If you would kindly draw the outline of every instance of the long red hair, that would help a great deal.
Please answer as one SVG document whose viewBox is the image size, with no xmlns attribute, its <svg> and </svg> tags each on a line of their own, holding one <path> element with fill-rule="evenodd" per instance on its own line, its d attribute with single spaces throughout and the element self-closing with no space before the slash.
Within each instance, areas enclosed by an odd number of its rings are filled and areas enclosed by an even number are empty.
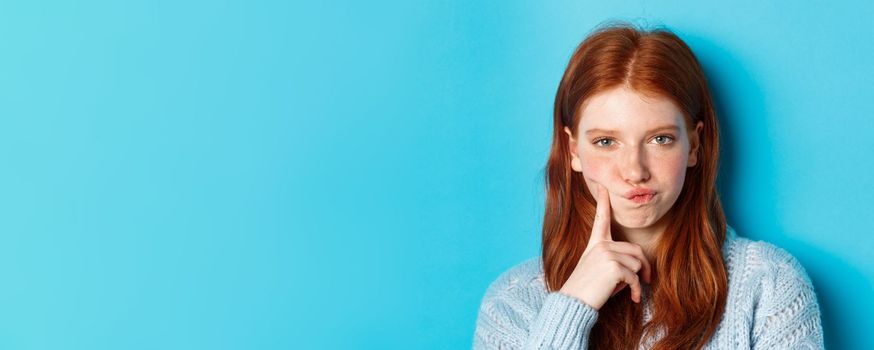
<svg viewBox="0 0 874 350">
<path fill-rule="evenodd" d="M 596 202 L 587 189 L 582 174 L 572 170 L 569 140 L 563 128 L 568 127 L 574 136 L 578 134 L 579 108 L 590 96 L 624 84 L 641 93 L 669 98 L 684 112 L 688 130 L 700 120 L 704 128 L 699 135 L 698 164 L 686 169 L 686 179 L 680 195 L 672 208 L 672 219 L 656 248 L 652 286 L 653 316 L 644 325 L 642 306 L 631 301 L 628 288 L 609 299 L 601 309 L 589 339 L 590 348 L 599 349 L 636 349 L 642 337 L 660 332 L 662 336 L 653 349 L 701 349 L 715 332 L 724 311 L 727 293 L 727 273 L 721 252 L 726 234 L 726 221 L 716 187 L 719 150 L 719 133 L 715 109 L 703 70 L 690 48 L 678 37 L 666 29 L 642 30 L 627 24 L 616 24 L 595 30 L 578 46 L 571 58 L 557 90 L 554 108 L 553 142 L 545 173 L 546 201 L 542 237 L 542 256 L 547 290 L 558 291 L 569 277 L 586 247 L 592 228 Z"/>
</svg>

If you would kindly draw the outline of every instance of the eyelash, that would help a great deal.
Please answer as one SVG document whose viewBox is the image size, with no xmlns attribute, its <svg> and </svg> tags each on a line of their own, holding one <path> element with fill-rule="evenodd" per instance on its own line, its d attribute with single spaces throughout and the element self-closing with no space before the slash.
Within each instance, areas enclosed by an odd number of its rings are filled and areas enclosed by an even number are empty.
<svg viewBox="0 0 874 350">
<path fill-rule="evenodd" d="M 658 135 L 653 138 L 654 139 L 661 137 L 667 138 L 670 141 L 665 141 L 667 142 L 658 144 L 664 146 L 672 144 L 675 139 L 673 136 L 667 135 Z M 605 146 L 598 144 L 602 141 L 607 140 L 614 141 L 610 138 L 604 137 L 602 138 L 596 139 L 593 143 L 596 147 L 605 148 L 610 146 Z"/>
</svg>

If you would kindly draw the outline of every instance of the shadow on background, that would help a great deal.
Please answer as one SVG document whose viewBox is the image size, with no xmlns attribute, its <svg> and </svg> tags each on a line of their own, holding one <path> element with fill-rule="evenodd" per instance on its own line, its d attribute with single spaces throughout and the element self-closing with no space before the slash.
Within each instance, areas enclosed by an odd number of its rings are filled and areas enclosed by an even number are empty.
<svg viewBox="0 0 874 350">
<path fill-rule="evenodd" d="M 697 54 L 707 75 L 714 97 L 720 122 L 721 140 L 721 160 L 718 184 L 728 221 L 742 236 L 768 241 L 792 253 L 803 265 L 811 278 L 819 300 L 826 348 L 846 349 L 854 345 L 846 343 L 846 339 L 863 339 L 863 330 L 853 328 L 854 320 L 870 317 L 869 312 L 874 309 L 874 303 L 870 297 L 874 290 L 859 268 L 820 248 L 794 239 L 790 232 L 785 232 L 778 218 L 777 208 L 779 199 L 775 189 L 779 186 L 772 153 L 752 154 L 739 145 L 743 142 L 756 142 L 758 149 L 772 150 L 767 121 L 772 118 L 766 109 L 763 91 L 745 67 L 728 51 L 704 38 L 686 35 L 685 39 Z M 736 175 L 747 170 L 741 168 L 745 162 L 751 156 L 760 164 L 756 169 L 755 184 L 742 184 L 738 182 L 744 177 Z M 759 191 L 756 195 L 774 204 L 746 205 L 745 196 L 738 190 L 742 188 L 753 188 Z M 739 125 L 737 116 L 742 113 L 758 113 L 760 118 L 745 118 L 763 121 L 754 125 Z M 750 207 L 754 207 L 758 215 L 745 215 Z M 776 219 L 756 221 L 752 216 Z M 744 110 L 739 110 L 738 105 L 746 106 Z M 735 103 L 740 97 L 744 103 Z M 836 220 L 841 218 L 825 218 Z"/>
</svg>

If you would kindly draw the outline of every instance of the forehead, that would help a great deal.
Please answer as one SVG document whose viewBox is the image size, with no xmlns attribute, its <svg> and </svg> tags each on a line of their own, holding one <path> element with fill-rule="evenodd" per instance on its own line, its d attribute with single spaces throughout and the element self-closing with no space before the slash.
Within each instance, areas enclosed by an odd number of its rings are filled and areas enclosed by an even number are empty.
<svg viewBox="0 0 874 350">
<path fill-rule="evenodd" d="M 628 133 L 645 132 L 653 128 L 671 125 L 675 125 L 681 131 L 685 131 L 685 122 L 683 113 L 679 107 L 669 99 L 664 97 L 641 94 L 625 86 L 622 86 L 602 92 L 591 97 L 581 106 L 580 117 L 580 134 L 590 129 L 605 129 Z"/>
</svg>

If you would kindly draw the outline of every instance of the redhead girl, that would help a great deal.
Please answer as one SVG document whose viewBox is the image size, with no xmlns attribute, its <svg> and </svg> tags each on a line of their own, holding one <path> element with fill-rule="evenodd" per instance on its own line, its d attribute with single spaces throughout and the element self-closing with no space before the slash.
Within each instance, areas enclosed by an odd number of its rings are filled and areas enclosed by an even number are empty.
<svg viewBox="0 0 874 350">
<path fill-rule="evenodd" d="M 474 338 L 473 349 L 823 349 L 820 313 L 814 289 L 803 267 L 788 252 L 768 243 L 741 238 L 727 223 L 716 187 L 719 150 L 718 123 L 710 91 L 699 63 L 687 44 L 665 29 L 646 31 L 625 24 L 600 28 L 583 41 L 572 56 L 557 91 L 554 109 L 553 144 L 546 168 L 546 201 L 541 254 L 504 271 L 488 288 L 480 306 Z"/>
</svg>

